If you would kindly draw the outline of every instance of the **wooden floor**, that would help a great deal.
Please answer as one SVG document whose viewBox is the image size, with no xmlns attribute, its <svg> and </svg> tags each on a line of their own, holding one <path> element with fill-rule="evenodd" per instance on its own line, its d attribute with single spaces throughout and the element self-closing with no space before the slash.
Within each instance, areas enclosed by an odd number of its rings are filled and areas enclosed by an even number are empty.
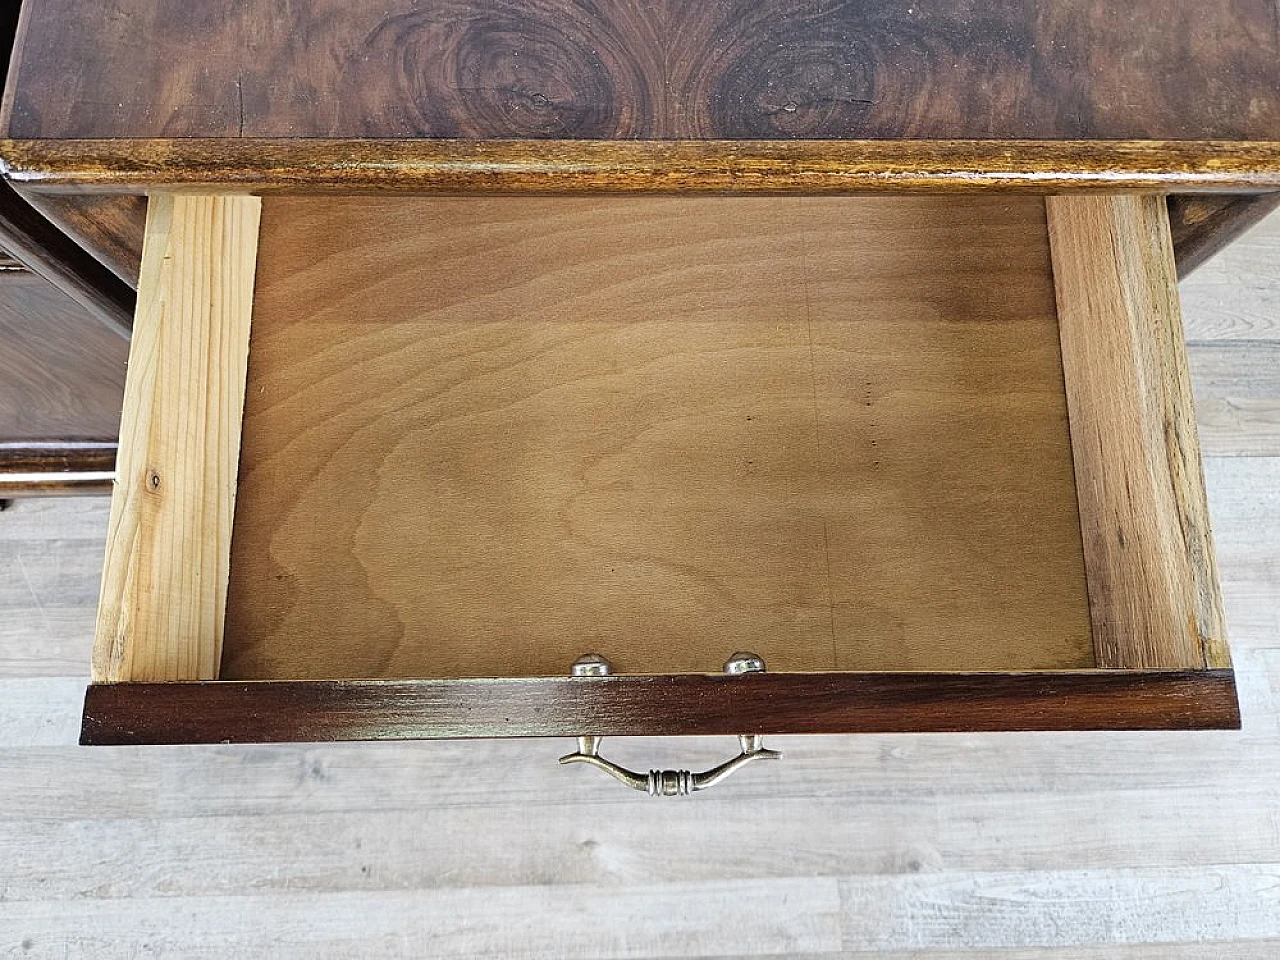
<svg viewBox="0 0 1280 960">
<path fill-rule="evenodd" d="M 866 955 L 897 959 L 1256 960 L 1280 958 L 1280 217 L 1273 217 L 1183 286 L 1209 491 L 1245 720 L 1240 733 L 879 736 L 777 739 L 787 756 L 694 798 L 654 800 L 625 791 L 593 770 L 557 767 L 565 742 L 88 749 L 74 746 L 107 513 L 104 500 L 22 502 L 0 516 L 0 957 L 351 958 L 462 956 L 563 958 Z M 711 763 L 732 748 L 728 740 L 618 744 L 613 749 L 638 766 Z"/>
</svg>

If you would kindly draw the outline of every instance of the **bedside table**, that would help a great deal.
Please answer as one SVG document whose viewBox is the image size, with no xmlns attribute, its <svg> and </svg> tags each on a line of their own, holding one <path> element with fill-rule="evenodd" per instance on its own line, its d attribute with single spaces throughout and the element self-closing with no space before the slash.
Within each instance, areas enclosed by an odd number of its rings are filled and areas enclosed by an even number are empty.
<svg viewBox="0 0 1280 960">
<path fill-rule="evenodd" d="M 914 4 L 423 2 L 374 13 L 321 2 L 289 19 L 260 1 L 226 14 L 127 0 L 28 2 L 0 148 L 12 182 L 39 207 L 117 211 L 78 232 L 104 258 L 124 248 L 149 197 L 85 743 L 577 735 L 579 760 L 652 793 L 688 793 L 764 755 L 760 734 L 916 730 L 1178 729 L 1238 724 L 1186 370 L 1167 194 L 1197 191 L 1173 204 L 1188 266 L 1268 206 L 1280 183 L 1280 68 L 1271 6 L 1169 12 L 1163 4 L 1054 3 L 1028 21 L 1016 5 Z M 739 733 L 740 756 L 703 776 L 620 771 L 599 756 L 599 736 Z"/>
</svg>

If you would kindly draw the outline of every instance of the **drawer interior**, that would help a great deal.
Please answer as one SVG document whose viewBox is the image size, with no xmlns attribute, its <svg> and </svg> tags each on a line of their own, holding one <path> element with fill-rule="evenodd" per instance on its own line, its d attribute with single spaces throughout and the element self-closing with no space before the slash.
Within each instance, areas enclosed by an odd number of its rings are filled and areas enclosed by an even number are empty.
<svg viewBox="0 0 1280 960">
<path fill-rule="evenodd" d="M 1003 670 L 1089 667 L 1095 665 L 1043 198 L 304 198 L 268 198 L 263 204 L 221 675 L 222 679 L 557 676 L 584 652 L 603 653 L 621 673 L 714 672 L 737 648 L 758 652 L 773 670 Z"/>
<path fill-rule="evenodd" d="M 854 196 L 409 197 L 158 193 L 151 196 L 83 741 L 97 743 L 537 735 L 1224 727 L 1239 723 L 1200 467 L 1165 203 L 1158 197 Z M 768 672 L 726 677 L 721 664 L 743 649 L 764 657 Z M 568 677 L 572 663 L 587 652 L 608 658 L 612 677 Z"/>
</svg>

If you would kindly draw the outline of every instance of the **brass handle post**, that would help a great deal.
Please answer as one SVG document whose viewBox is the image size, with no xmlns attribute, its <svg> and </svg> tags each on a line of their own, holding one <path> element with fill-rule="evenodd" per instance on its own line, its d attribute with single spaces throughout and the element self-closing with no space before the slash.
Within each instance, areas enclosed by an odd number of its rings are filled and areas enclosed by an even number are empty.
<svg viewBox="0 0 1280 960">
<path fill-rule="evenodd" d="M 561 764 L 586 763 L 603 771 L 625 785 L 653 796 L 681 796 L 704 790 L 718 783 L 752 761 L 781 759 L 781 752 L 765 748 L 760 734 L 739 734 L 740 753 L 724 762 L 700 773 L 687 770 L 651 770 L 646 774 L 632 771 L 599 755 L 602 736 L 582 735 L 577 738 L 578 750 L 559 759 Z M 572 674 L 577 677 L 604 677 L 612 673 L 608 661 L 598 655 L 588 654 L 574 663 Z M 735 675 L 765 671 L 763 660 L 754 654 L 738 652 L 725 664 L 724 672 Z"/>
</svg>

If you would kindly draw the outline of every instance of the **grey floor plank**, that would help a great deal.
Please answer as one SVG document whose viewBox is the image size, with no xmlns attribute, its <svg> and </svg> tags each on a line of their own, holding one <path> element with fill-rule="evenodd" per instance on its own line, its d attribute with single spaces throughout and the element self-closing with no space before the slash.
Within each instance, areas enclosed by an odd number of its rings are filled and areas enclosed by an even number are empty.
<svg viewBox="0 0 1280 960">
<path fill-rule="evenodd" d="M 1053 947 L 998 949 L 987 948 L 910 951 L 855 950 L 845 949 L 833 954 L 823 954 L 824 960 L 973 960 L 1058 960 L 1067 955 L 1073 960 L 1273 960 L 1280 955 L 1280 939 L 1247 941 L 1143 944 L 1117 944 L 1074 947 L 1067 951 Z M 797 960 L 799 954 L 770 954 L 771 960 Z M 708 958 L 703 960 L 745 960 L 743 955 Z"/>
<path fill-rule="evenodd" d="M 274 812 L 204 817 L 9 821 L 0 824 L 0 842 L 8 856 L 4 897 L 9 902 L 100 898 L 123 899 L 316 892 L 561 885 L 619 888 L 651 885 L 667 877 L 703 884 L 727 879 L 765 881 L 790 877 L 890 877 L 956 871 L 1010 872 L 1211 867 L 1221 864 L 1266 864 L 1277 855 L 1275 814 L 1280 786 L 1239 786 L 1226 796 L 1212 783 L 1178 789 L 1106 790 L 1078 794 L 997 792 L 952 798 L 873 797 L 855 801 L 802 798 L 718 801 L 680 809 L 568 804 L 515 811 L 488 805 L 300 813 L 281 803 Z M 760 837 L 735 846 L 735 819 L 760 825 Z"/>
<path fill-rule="evenodd" d="M 19 499 L 0 515 L 0 545 L 8 541 L 25 540 L 84 540 L 101 552 L 106 534 L 109 511 L 109 497 L 101 496 L 84 497 Z M 0 546 L 0 555 L 6 549 Z"/>
<path fill-rule="evenodd" d="M 1189 356 L 1202 451 L 1205 456 L 1280 456 L 1280 340 L 1272 341 L 1209 341 L 1189 344 Z"/>
<path fill-rule="evenodd" d="M 463 887 L 366 892 L 282 893 L 269 896 L 237 895 L 151 900 L 88 898 L 70 902 L 0 903 L 0 952 L 21 950 L 27 958 L 90 956 L 103 960 L 140 956 L 135 944 L 145 942 L 149 956 L 186 956 L 191 947 L 218 945 L 230 956 L 275 957 L 277 944 L 307 948 L 313 958 L 360 956 L 362 949 L 352 939 L 392 948 L 382 956 L 532 958 L 555 956 L 564 960 L 695 956 L 725 949 L 750 955 L 775 949 L 813 955 L 840 949 L 840 899 L 837 881 L 820 878 L 790 878 L 767 881 L 672 882 L 627 888 L 531 886 L 476 890 Z"/>
<path fill-rule="evenodd" d="M 1202 266 L 1180 284 L 1186 333 L 1189 340 L 1280 340 L 1280 285 L 1276 282 L 1280 265 L 1280 216 L 1272 214 L 1223 252 Z"/>
<path fill-rule="evenodd" d="M 1070 948 L 1098 943 L 1158 943 L 1162 941 L 1280 938 L 1280 863 L 1199 868 L 1126 869 L 1003 873 L 945 873 L 903 877 L 847 878 L 841 881 L 843 946 L 849 949 L 930 949 L 1028 947 Z"/>
</svg>

